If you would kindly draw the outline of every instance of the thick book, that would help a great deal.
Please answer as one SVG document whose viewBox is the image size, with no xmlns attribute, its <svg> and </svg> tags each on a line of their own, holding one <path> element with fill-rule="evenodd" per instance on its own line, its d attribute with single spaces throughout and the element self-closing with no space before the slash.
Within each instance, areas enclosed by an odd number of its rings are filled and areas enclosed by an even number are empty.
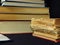
<svg viewBox="0 0 60 45">
<path fill-rule="evenodd" d="M 53 30 L 52 31 L 56 28 L 55 25 L 55 19 L 50 19 L 49 17 L 47 18 L 41 18 L 37 19 L 33 18 L 31 20 L 31 27 L 35 30 L 44 29 L 49 31 Z M 44 20 L 44 21 L 43 22 L 43 20 Z"/>
<path fill-rule="evenodd" d="M 17 2 L 4 2 L 3 1 L 2 6 L 11 6 L 22 7 L 38 7 L 36 8 L 41 7 L 45 7 L 45 4 L 44 3 L 36 4 L 29 3 L 25 3 L 21 2 L 23 3 Z"/>
<path fill-rule="evenodd" d="M 30 21 L 0 21 L 0 25 L 1 29 L 0 27 L 0 33 L 3 34 L 17 34 L 28 33 L 32 33 L 32 31 L 30 27 Z"/>
<path fill-rule="evenodd" d="M 4 0 L 1 2 L 5 1 L 10 2 L 19 2 L 30 3 L 34 3 L 39 4 L 40 3 L 44 3 L 44 0 Z"/>
<path fill-rule="evenodd" d="M 50 16 L 48 15 L 38 15 L 26 14 L 0 14 L 0 20 L 31 20 L 33 18 L 39 18 L 43 17 L 44 18 L 48 18 Z"/>
<path fill-rule="evenodd" d="M 2 7 L 1 5 L 0 10 L 0 14 L 3 13 L 8 13 L 12 14 L 10 13 L 19 14 L 35 14 L 33 15 L 39 14 L 37 15 L 44 14 L 49 14 L 49 8 L 28 8 L 22 7 L 24 8 L 20 7 Z"/>
<path fill-rule="evenodd" d="M 60 40 L 60 39 L 57 38 L 59 37 L 48 34 L 43 33 L 35 31 L 34 31 L 32 35 L 36 37 L 42 38 L 45 39 L 56 42 L 57 44 L 58 40 Z"/>
<path fill-rule="evenodd" d="M 38 35 L 39 37 L 42 36 L 48 38 L 50 41 L 52 39 L 49 39 L 50 38 L 55 39 L 53 40 L 60 39 L 60 32 L 59 34 L 60 30 L 59 32 L 60 28 L 60 24 L 59 21 L 60 23 L 59 19 L 56 19 L 44 18 L 37 19 L 33 18 L 31 23 L 31 27 L 34 32 L 34 36 L 36 32 L 37 37 Z M 39 35 L 40 35 L 41 36 L 39 36 Z"/>
</svg>

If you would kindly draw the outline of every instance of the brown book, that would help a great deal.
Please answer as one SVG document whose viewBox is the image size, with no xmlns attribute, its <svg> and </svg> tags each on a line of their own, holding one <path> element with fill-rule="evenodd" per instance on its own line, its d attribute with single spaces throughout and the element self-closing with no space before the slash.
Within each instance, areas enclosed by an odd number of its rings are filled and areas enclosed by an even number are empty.
<svg viewBox="0 0 60 45">
<path fill-rule="evenodd" d="M 48 15 L 34 15 L 30 14 L 32 15 L 26 14 L 0 14 L 0 20 L 31 20 L 31 18 L 36 18 L 45 17 L 46 18 L 50 16 Z"/>
<path fill-rule="evenodd" d="M 35 14 L 33 15 L 39 14 L 37 15 L 44 14 L 49 14 L 49 9 L 47 8 L 28 8 L 22 7 L 24 8 L 20 7 L 0 7 L 0 13 L 13 13 L 17 14 L 15 13 L 22 14 Z"/>
</svg>

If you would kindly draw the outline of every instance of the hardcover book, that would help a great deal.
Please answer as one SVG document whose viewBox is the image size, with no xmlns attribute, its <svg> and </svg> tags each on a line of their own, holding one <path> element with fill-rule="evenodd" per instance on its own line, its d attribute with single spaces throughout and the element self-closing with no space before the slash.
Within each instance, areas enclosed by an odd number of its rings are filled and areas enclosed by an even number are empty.
<svg viewBox="0 0 60 45">
<path fill-rule="evenodd" d="M 3 1 L 2 6 L 11 6 L 22 7 L 45 7 L 45 4 L 44 3 L 36 4 L 29 3 L 25 3 L 13 2 L 4 2 Z"/>
<path fill-rule="evenodd" d="M 30 21 L 1 21 L 0 24 L 0 33 L 3 34 L 17 34 L 28 33 L 32 33 L 32 31 L 30 27 Z"/>
<path fill-rule="evenodd" d="M 3 7 L 4 6 L 10 6 L 23 7 L 45 7 L 45 4 L 43 0 L 2 0 L 1 2 Z"/>
<path fill-rule="evenodd" d="M 31 3 L 39 3 L 37 4 L 42 3 L 44 3 L 44 0 L 7 0 L 5 1 L 16 2 L 24 2 L 28 3 L 26 2 Z"/>
<path fill-rule="evenodd" d="M 28 8 L 22 7 L 24 8 L 20 7 L 2 7 L 1 5 L 0 10 L 1 15 L 2 14 L 6 13 L 7 15 L 7 13 L 12 14 L 10 13 L 17 14 L 26 14 L 29 15 L 27 14 L 32 15 L 39 15 L 43 14 L 44 15 L 48 15 L 49 13 L 49 8 Z M 33 11 L 32 12 L 32 10 L 33 10 Z"/>
</svg>

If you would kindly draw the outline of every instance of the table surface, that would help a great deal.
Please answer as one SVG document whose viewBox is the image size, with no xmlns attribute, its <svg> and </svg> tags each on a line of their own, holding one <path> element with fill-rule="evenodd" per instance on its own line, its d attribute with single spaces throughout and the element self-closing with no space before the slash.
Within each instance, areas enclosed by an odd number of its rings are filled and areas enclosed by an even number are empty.
<svg viewBox="0 0 60 45">
<path fill-rule="evenodd" d="M 0 41 L 0 45 L 60 45 L 60 43 L 55 43 L 51 41 L 46 40 L 41 38 L 39 38 L 32 36 L 32 33 L 25 33 L 23 34 L 3 34 L 5 35 L 11 39 L 11 41 L 1 42 Z"/>
</svg>

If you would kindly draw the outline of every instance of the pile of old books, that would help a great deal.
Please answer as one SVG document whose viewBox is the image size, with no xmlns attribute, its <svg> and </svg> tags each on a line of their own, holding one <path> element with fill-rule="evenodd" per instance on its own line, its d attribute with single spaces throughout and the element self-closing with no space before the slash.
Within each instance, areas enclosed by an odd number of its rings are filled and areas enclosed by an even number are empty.
<svg viewBox="0 0 60 45">
<path fill-rule="evenodd" d="M 55 42 L 57 42 L 60 38 L 60 19 L 54 19 L 46 18 L 42 18 L 38 19 L 32 18 L 31 23 L 31 27 L 33 31 L 33 36 L 40 37 L 46 39 L 51 40 Z"/>
<path fill-rule="evenodd" d="M 10 6 L 23 7 L 45 7 L 45 3 L 44 0 L 1 0 L 2 6 Z"/>
</svg>

